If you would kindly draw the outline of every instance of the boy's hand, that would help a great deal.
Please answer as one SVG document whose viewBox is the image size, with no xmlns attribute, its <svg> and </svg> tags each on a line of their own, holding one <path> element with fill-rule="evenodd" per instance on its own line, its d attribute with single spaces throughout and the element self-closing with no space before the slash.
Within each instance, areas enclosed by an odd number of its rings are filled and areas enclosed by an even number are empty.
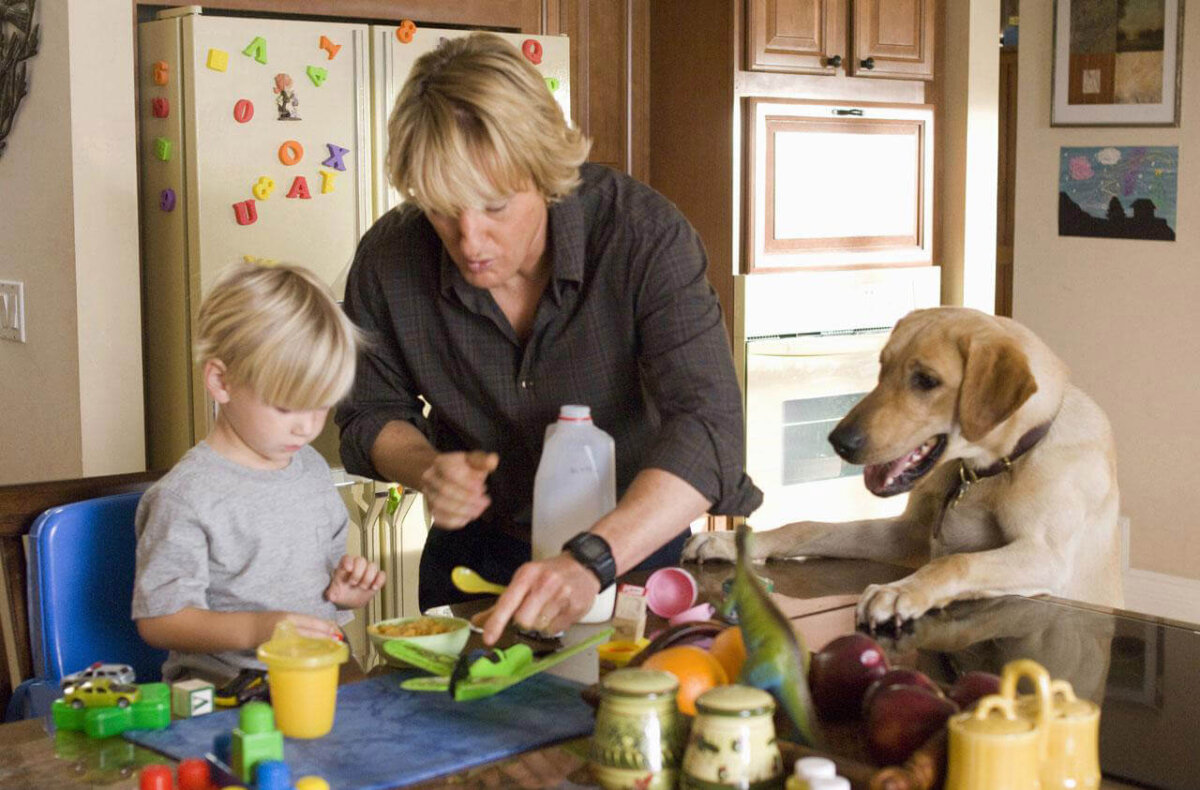
<svg viewBox="0 0 1200 790">
<path fill-rule="evenodd" d="M 386 580 L 386 574 L 373 563 L 360 556 L 345 555 L 341 559 L 333 574 L 331 581 L 325 593 L 325 598 L 340 608 L 347 609 L 356 609 L 366 605 L 382 587 Z"/>
<path fill-rule="evenodd" d="M 270 626 L 271 633 L 276 623 L 284 621 L 291 622 L 299 635 L 312 638 L 329 638 L 341 641 L 343 637 L 341 630 L 335 622 L 304 614 L 288 612 L 268 612 L 267 616 L 276 616 Z"/>
</svg>

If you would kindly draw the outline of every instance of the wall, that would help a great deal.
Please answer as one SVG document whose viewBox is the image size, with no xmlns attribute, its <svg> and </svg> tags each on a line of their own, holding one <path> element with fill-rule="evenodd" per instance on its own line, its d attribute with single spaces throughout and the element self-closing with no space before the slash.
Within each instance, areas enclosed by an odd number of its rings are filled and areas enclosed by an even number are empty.
<svg viewBox="0 0 1200 790">
<path fill-rule="evenodd" d="M 1107 412 L 1116 433 L 1123 512 L 1130 517 L 1130 565 L 1137 569 L 1200 580 L 1200 532 L 1193 523 L 1200 508 L 1200 490 L 1194 475 L 1195 438 L 1200 435 L 1200 412 L 1196 407 L 1196 382 L 1200 380 L 1200 347 L 1194 342 L 1200 275 L 1195 252 L 1200 235 L 1195 207 L 1200 196 L 1200 163 L 1188 146 L 1200 143 L 1200 106 L 1193 100 L 1200 83 L 1200 14 L 1186 14 L 1181 128 L 1050 128 L 1052 0 L 1024 0 L 1021 7 L 1014 249 L 1014 316 L 1044 337 L 1072 368 L 1075 381 L 1093 396 Z M 1177 241 L 1166 242 L 1069 238 L 1057 236 L 1057 183 L 1060 146 L 1179 145 L 1180 153 Z"/>
<path fill-rule="evenodd" d="M 0 164 L 0 239 L 4 239 L 0 278 L 25 283 L 27 343 L 0 342 L 0 484 L 135 471 L 144 468 L 138 266 L 132 19 L 128 0 L 53 0 L 37 4 L 42 36 L 39 53 L 28 62 L 30 84 Z"/>
</svg>

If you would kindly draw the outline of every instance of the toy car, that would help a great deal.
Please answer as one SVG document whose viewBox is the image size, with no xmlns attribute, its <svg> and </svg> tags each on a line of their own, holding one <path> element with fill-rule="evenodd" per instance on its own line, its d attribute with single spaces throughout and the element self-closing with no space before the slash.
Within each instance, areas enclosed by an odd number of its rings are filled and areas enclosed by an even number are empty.
<svg viewBox="0 0 1200 790">
<path fill-rule="evenodd" d="M 115 706 L 123 708 L 140 701 L 140 689 L 133 685 L 115 683 L 105 677 L 91 680 L 86 680 L 79 684 L 70 686 L 65 690 L 63 699 L 74 708 L 110 707 Z"/>
<path fill-rule="evenodd" d="M 63 678 L 61 682 L 61 688 L 65 690 L 68 686 L 75 685 L 83 681 L 100 678 L 106 678 L 118 684 L 133 684 L 136 679 L 135 671 L 130 665 L 110 663 L 95 662 L 86 668 L 77 672 L 72 673 Z"/>
</svg>

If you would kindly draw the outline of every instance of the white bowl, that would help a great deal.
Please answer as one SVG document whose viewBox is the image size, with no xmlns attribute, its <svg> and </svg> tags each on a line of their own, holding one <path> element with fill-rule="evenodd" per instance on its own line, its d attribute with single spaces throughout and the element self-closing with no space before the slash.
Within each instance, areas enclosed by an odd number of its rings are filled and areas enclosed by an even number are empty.
<svg viewBox="0 0 1200 790">
<path fill-rule="evenodd" d="M 432 651 L 453 656 L 461 654 L 468 640 L 470 633 L 470 622 L 464 618 L 435 616 L 411 616 L 380 621 L 367 627 L 368 636 L 378 653 L 390 663 L 406 665 L 383 650 L 383 644 L 389 641 L 400 640 L 415 644 Z M 446 632 L 421 636 L 390 636 L 379 632 L 379 627 L 400 625 L 423 619 L 433 620 L 454 625 L 454 629 Z"/>
</svg>

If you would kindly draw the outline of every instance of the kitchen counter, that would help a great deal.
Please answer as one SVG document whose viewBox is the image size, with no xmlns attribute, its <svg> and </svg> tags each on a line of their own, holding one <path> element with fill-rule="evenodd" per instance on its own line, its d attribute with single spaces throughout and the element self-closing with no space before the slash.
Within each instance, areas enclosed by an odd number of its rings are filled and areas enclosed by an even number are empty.
<svg viewBox="0 0 1200 790">
<path fill-rule="evenodd" d="M 1200 634 L 1195 626 L 1042 597 L 1035 599 L 1011 597 L 959 604 L 928 616 L 898 635 L 878 637 L 895 663 L 918 668 L 947 685 L 957 674 L 972 669 L 995 671 L 1013 657 L 1030 657 L 1044 664 L 1053 676 L 1069 679 L 1080 696 L 1102 701 L 1101 758 L 1108 788 L 1146 786 L 1176 788 L 1196 787 L 1200 769 L 1200 740 L 1195 723 L 1200 719 L 1200 697 L 1191 690 L 1200 667 Z M 0 726 L 0 786 L 9 788 L 88 787 L 137 788 L 137 768 L 164 758 L 120 739 L 98 741 L 48 734 L 41 719 Z M 853 627 L 853 599 L 866 585 L 894 580 L 908 573 L 902 568 L 864 561 L 810 560 L 767 563 L 761 574 L 773 580 L 780 604 L 813 650 Z M 591 785 L 586 766 L 586 738 L 457 773 L 420 787 L 574 787 Z M 691 565 L 706 599 L 719 598 L 721 584 L 733 571 L 729 564 Z"/>
</svg>

